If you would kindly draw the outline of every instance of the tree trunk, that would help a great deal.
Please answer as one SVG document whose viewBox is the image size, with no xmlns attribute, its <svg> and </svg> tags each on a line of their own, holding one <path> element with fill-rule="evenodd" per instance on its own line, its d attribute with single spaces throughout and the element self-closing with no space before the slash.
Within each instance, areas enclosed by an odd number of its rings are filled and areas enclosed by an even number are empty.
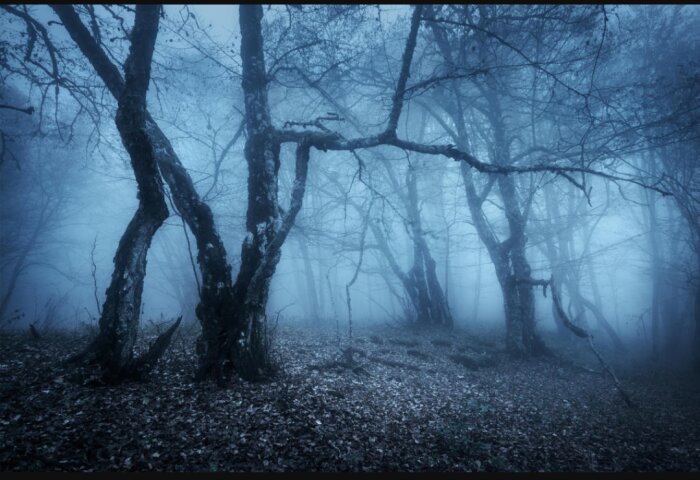
<svg viewBox="0 0 700 480">
<path fill-rule="evenodd" d="M 265 327 L 265 311 L 269 293 L 270 282 L 280 258 L 281 248 L 301 208 L 305 191 L 310 151 L 310 145 L 302 141 L 297 145 L 295 175 L 289 207 L 282 218 L 278 201 L 278 180 L 280 145 L 271 121 L 267 96 L 267 74 L 265 68 L 261 27 L 263 13 L 261 5 L 240 5 L 242 80 L 246 113 L 247 138 L 244 151 L 248 169 L 248 207 L 246 215 L 247 234 L 241 248 L 241 266 L 233 288 L 233 297 L 230 305 L 231 317 L 223 330 L 212 329 L 202 333 L 202 343 L 206 345 L 197 377 L 211 376 L 221 383 L 225 382 L 234 368 L 242 378 L 249 380 L 263 379 L 272 373 L 269 345 Z"/>
<path fill-rule="evenodd" d="M 274 132 L 270 117 L 267 96 L 267 79 L 263 51 L 263 40 L 261 31 L 262 7 L 258 5 L 240 5 L 240 23 L 242 39 L 241 52 L 243 70 L 242 83 L 246 115 L 247 138 L 244 151 L 248 169 L 248 205 L 246 217 L 247 234 L 241 249 L 241 266 L 233 288 L 236 304 L 234 328 L 233 337 L 228 339 L 233 351 L 236 370 L 245 377 L 252 379 L 264 375 L 269 367 L 263 344 L 263 324 L 269 289 L 269 281 L 279 260 L 279 251 L 271 251 L 269 247 L 275 239 L 280 218 L 277 184 L 278 180 L 280 144 L 274 139 Z"/>
<path fill-rule="evenodd" d="M 129 56 L 125 64 L 126 83 L 118 102 L 118 108 L 115 121 L 123 144 L 129 154 L 138 189 L 139 206 L 121 239 L 114 260 L 115 267 L 99 321 L 99 334 L 83 355 L 90 361 L 101 365 L 105 380 L 116 381 L 135 374 L 137 366 L 142 366 L 143 360 L 133 360 L 133 348 L 137 335 L 146 265 L 147 253 L 154 235 L 168 216 L 163 187 L 154 156 L 154 147 L 147 132 L 146 121 L 146 93 L 150 79 L 150 66 L 158 28 L 160 6 L 137 6 Z"/>
<path fill-rule="evenodd" d="M 26 259 L 34 248 L 41 232 L 45 226 L 48 215 L 49 200 L 47 199 L 42 205 L 37 222 L 27 242 L 20 252 L 10 275 L 8 283 L 0 304 L 0 321 L 2 321 L 8 308 L 19 279 L 25 267 Z"/>
<path fill-rule="evenodd" d="M 491 228 L 483 212 L 483 203 L 494 183 L 491 179 L 482 193 L 478 193 L 469 168 L 463 162 L 460 167 L 464 182 L 467 201 L 474 225 L 481 240 L 484 244 L 495 267 L 503 295 L 506 324 L 506 340 L 507 350 L 514 355 L 534 355 L 544 351 L 544 345 L 535 331 L 534 304 L 533 286 L 520 280 L 530 279 L 530 267 L 525 256 L 525 219 L 517 198 L 514 180 L 510 175 L 499 175 L 496 180 L 503 202 L 510 233 L 509 238 L 500 243 Z M 487 80 L 488 84 L 482 91 L 489 108 L 487 115 L 493 130 L 492 150 L 493 163 L 507 166 L 510 162 L 509 143 L 506 137 L 504 119 L 492 80 Z M 444 108 L 451 118 L 456 130 L 448 128 L 459 149 L 466 152 L 470 151 L 469 138 L 465 124 L 466 120 L 458 89 L 453 82 L 451 89 L 454 98 L 445 98 Z M 447 64 L 452 68 L 456 67 L 446 32 L 434 22 L 431 26 L 438 47 Z M 428 9 L 428 16 L 432 15 L 432 11 Z"/>
<path fill-rule="evenodd" d="M 202 334 L 197 344 L 197 349 L 201 371 L 206 371 L 210 358 L 217 358 L 219 354 L 216 342 L 207 341 L 213 338 L 218 338 L 223 342 L 222 335 L 228 330 L 235 305 L 232 286 L 231 268 L 227 261 L 225 248 L 216 228 L 211 210 L 207 204 L 202 201 L 189 174 L 182 164 L 167 138 L 146 109 L 146 132 L 153 147 L 153 154 L 163 180 L 168 184 L 174 204 L 186 222 L 195 237 L 198 250 L 197 259 L 201 270 L 202 288 L 196 314 L 202 326 Z M 71 37 L 93 67 L 115 98 L 119 99 L 124 88 L 124 82 L 118 70 L 101 47 L 93 38 L 71 5 L 51 5 Z"/>
<path fill-rule="evenodd" d="M 308 297 L 306 306 L 307 312 L 314 325 L 318 325 L 320 321 L 319 303 L 314 273 L 312 266 L 308 247 L 305 240 L 302 236 L 298 236 L 297 238 L 303 261 L 306 284 L 306 294 Z"/>
<path fill-rule="evenodd" d="M 649 223 L 649 237 L 651 268 L 652 291 L 651 302 L 651 326 L 652 352 L 655 356 L 659 354 L 660 338 L 661 308 L 662 290 L 661 265 L 662 260 L 660 255 L 660 251 L 658 237 L 658 219 L 656 207 L 656 196 L 645 190 L 644 194 L 646 198 Z M 647 166 L 650 175 L 653 179 L 656 174 L 656 160 L 650 152 L 647 156 Z"/>
<path fill-rule="evenodd" d="M 498 189 L 502 200 L 509 229 L 509 237 L 501 243 L 501 247 L 510 257 L 512 281 L 516 284 L 511 286 L 511 279 L 507 283 L 507 292 L 503 292 L 509 296 L 516 292 L 517 313 L 511 310 L 512 321 L 507 324 L 507 328 L 513 328 L 514 332 L 508 332 L 507 336 L 513 340 L 507 344 L 509 352 L 516 355 L 532 355 L 540 353 L 543 345 L 535 331 L 534 293 L 532 284 L 522 280 L 531 279 L 531 269 L 526 257 L 525 249 L 527 240 L 525 234 L 525 218 L 518 198 L 514 178 L 509 175 L 499 175 L 497 179 Z M 494 163 L 507 166 L 510 162 L 509 142 L 505 134 L 505 127 L 499 101 L 493 86 L 489 85 L 490 89 L 486 95 L 486 99 L 490 106 L 490 118 L 494 133 L 493 143 Z"/>
</svg>

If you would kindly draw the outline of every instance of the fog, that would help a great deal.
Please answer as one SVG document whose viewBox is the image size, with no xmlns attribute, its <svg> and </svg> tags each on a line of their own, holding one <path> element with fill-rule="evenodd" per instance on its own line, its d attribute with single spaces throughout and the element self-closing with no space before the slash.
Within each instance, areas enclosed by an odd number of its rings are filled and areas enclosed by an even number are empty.
<svg viewBox="0 0 700 480">
<path fill-rule="evenodd" d="M 554 172 L 511 174 L 527 224 L 525 253 L 533 278 L 547 279 L 555 270 L 574 277 L 582 296 L 593 301 L 620 337 L 645 349 L 652 346 L 652 321 L 658 323 L 656 336 L 675 353 L 689 352 L 693 329 L 693 297 L 697 281 L 696 216 L 686 220 L 676 197 L 662 194 L 681 169 L 688 189 L 695 188 L 697 133 L 696 37 L 689 35 L 698 19 L 696 7 L 655 6 L 635 9 L 608 7 L 602 28 L 601 13 L 582 7 L 567 9 L 550 21 L 554 33 L 544 34 L 548 21 L 533 21 L 534 44 L 517 47 L 498 34 L 477 39 L 483 46 L 454 51 L 467 68 L 487 70 L 441 81 L 440 53 L 428 25 L 420 33 L 409 83 L 425 85 L 410 92 L 399 123 L 400 136 L 424 144 L 450 143 L 452 91 L 464 96 L 472 154 L 487 163 L 494 163 L 493 128 L 478 92 L 494 87 L 511 154 L 523 165 L 539 163 L 589 168 L 623 180 L 573 172 L 569 178 Z M 30 60 L 22 58 L 27 26 L 6 11 L 3 15 L 3 106 L 34 107 L 32 115 L 3 107 L 2 222 L 2 265 L 3 325 L 24 329 L 33 324 L 69 328 L 97 321 L 113 269 L 113 258 L 120 238 L 138 204 L 133 174 L 112 119 L 116 105 L 63 29 L 52 23 L 47 31 L 60 52 L 59 89 L 51 85 L 48 50 L 39 41 Z M 473 223 L 458 160 L 381 146 L 370 150 L 312 152 L 304 202 L 287 240 L 271 283 L 267 311 L 280 313 L 280 323 L 348 328 L 346 287 L 359 271 L 350 289 L 353 320 L 359 325 L 415 323 L 398 272 L 409 273 L 415 255 L 408 194 L 409 168 L 414 175 L 420 228 L 456 328 L 504 327 L 503 295 L 489 253 Z M 190 174 L 198 192 L 211 208 L 235 276 L 246 228 L 247 186 L 240 77 L 238 9 L 226 5 L 185 7 L 168 5 L 156 43 L 148 106 Z M 347 138 L 381 131 L 400 63 L 410 11 L 407 7 L 277 7 L 266 8 L 263 33 L 270 76 L 269 102 L 273 123 L 309 122 L 330 112 L 355 118 L 323 123 Z M 196 241 L 173 209 L 149 248 L 141 322 L 182 317 L 196 323 L 198 271 Z M 509 235 L 501 194 L 494 187 L 480 206 L 490 231 L 503 240 Z M 103 11 L 97 18 L 113 59 L 125 58 L 128 42 L 117 34 L 118 24 Z M 287 205 L 294 174 L 293 148 L 283 145 L 279 178 L 280 204 Z M 536 294 L 536 328 L 549 332 L 556 329 L 549 299 Z M 656 106 L 667 98 L 663 88 L 696 103 Z M 56 19 L 49 7 L 31 7 L 33 17 L 45 23 Z M 302 68 L 329 97 L 300 82 L 297 68 Z M 566 15 L 578 23 L 563 39 L 558 36 Z M 363 225 L 368 217 L 380 227 L 381 240 Z M 518 41 L 507 22 L 494 28 Z M 452 26 L 449 41 L 460 42 L 461 27 Z M 664 32 L 663 39 L 639 33 L 653 28 Z M 537 161 L 530 153 L 539 149 L 552 154 Z M 541 53 L 548 43 L 559 45 L 557 53 Z M 475 183 L 483 186 L 490 176 L 476 173 Z M 581 319 L 596 333 L 601 328 L 585 316 Z M 697 212 L 694 193 L 690 192 L 691 212 Z M 657 117 L 659 109 L 682 108 Z"/>
<path fill-rule="evenodd" d="M 698 428 L 697 374 L 700 370 L 700 7 L 682 5 L 111 5 L 1 5 L 0 12 L 0 412 L 1 469 L 284 470 L 697 470 Z"/>
</svg>

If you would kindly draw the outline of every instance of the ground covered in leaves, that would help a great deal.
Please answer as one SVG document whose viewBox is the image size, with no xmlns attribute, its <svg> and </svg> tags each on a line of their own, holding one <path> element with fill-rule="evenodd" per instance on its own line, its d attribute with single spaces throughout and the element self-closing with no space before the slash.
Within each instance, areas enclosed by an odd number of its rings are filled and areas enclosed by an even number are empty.
<svg viewBox="0 0 700 480">
<path fill-rule="evenodd" d="M 498 339 L 461 333 L 413 334 L 385 328 L 356 332 L 352 349 L 341 355 L 336 334 L 289 327 L 278 332 L 276 356 L 282 368 L 275 381 L 253 384 L 236 380 L 226 389 L 191 382 L 196 361 L 193 336 L 179 335 L 149 381 L 113 386 L 85 386 L 86 379 L 71 372 L 60 361 L 86 344 L 87 337 L 64 334 L 33 340 L 26 335 L 3 335 L 0 341 L 0 470 L 74 470 L 261 471 L 316 470 L 388 471 L 461 470 L 473 471 L 700 470 L 700 389 L 698 380 L 640 366 L 616 365 L 620 379 L 638 407 L 632 410 L 625 405 L 608 377 L 585 369 L 599 369 L 594 357 L 581 350 L 566 351 L 560 356 L 575 359 L 570 363 L 547 360 L 516 361 L 505 357 Z"/>
</svg>

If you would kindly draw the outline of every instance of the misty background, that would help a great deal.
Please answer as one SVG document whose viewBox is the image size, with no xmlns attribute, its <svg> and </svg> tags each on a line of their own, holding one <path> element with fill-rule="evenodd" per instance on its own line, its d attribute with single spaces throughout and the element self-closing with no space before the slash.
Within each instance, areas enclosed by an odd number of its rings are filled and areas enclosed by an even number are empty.
<svg viewBox="0 0 700 480">
<path fill-rule="evenodd" d="M 447 40 L 463 48 L 464 73 L 459 87 L 471 125 L 471 150 L 484 160 L 491 158 L 490 127 L 477 96 L 486 87 L 476 70 L 495 72 L 512 155 L 526 165 L 533 137 L 567 158 L 597 169 L 668 189 L 668 178 L 680 178 L 690 191 L 690 208 L 697 213 L 698 92 L 700 11 L 696 6 L 642 6 L 572 7 L 557 20 L 533 21 L 530 45 L 515 30 L 524 6 L 493 7 L 488 15 L 503 16 L 498 36 L 508 44 L 488 41 L 477 52 L 455 36 Z M 34 16 L 45 22 L 63 57 L 74 94 L 64 88 L 58 93 L 41 69 L 29 74 L 20 61 L 25 53 L 26 25 L 12 16 L 1 15 L 2 104 L 34 109 L 32 114 L 1 108 L 2 162 L 0 169 L 0 315 L 3 327 L 25 329 L 31 324 L 46 329 L 96 324 L 110 278 L 118 241 L 138 204 L 133 174 L 112 119 L 116 103 L 60 27 L 48 6 L 32 6 Z M 283 324 L 347 329 L 347 285 L 358 275 L 350 287 L 354 325 L 405 325 L 408 299 L 380 244 L 384 241 L 399 268 L 409 271 L 414 256 L 407 201 L 410 175 L 414 175 L 422 230 L 456 328 L 504 328 L 503 298 L 491 259 L 475 228 L 458 161 L 381 146 L 369 152 L 312 152 L 305 199 L 272 281 L 267 310 Z M 548 278 L 553 271 L 576 272 L 581 295 L 594 303 L 622 341 L 644 351 L 653 349 L 652 315 L 659 315 L 658 349 L 669 359 L 686 355 L 691 347 L 698 276 L 697 243 L 691 221 L 675 199 L 632 183 L 587 176 L 584 192 L 561 176 L 540 173 L 512 175 L 520 198 L 529 200 L 526 253 L 533 278 Z M 245 230 L 247 168 L 243 153 L 245 140 L 240 73 L 238 10 L 236 6 L 166 6 L 156 46 L 148 104 L 213 212 L 235 274 Z M 276 5 L 265 8 L 264 33 L 273 123 L 310 121 L 331 112 L 347 117 L 299 77 L 298 67 L 351 113 L 366 133 L 378 130 L 385 119 L 404 44 L 410 13 L 409 6 L 306 6 L 299 8 Z M 141 321 L 158 323 L 182 315 L 186 323 L 196 323 L 198 276 L 194 238 L 171 206 L 171 215 L 155 237 L 148 256 Z M 451 125 L 441 108 L 451 109 L 450 81 L 414 90 L 398 125 L 402 137 L 425 143 L 454 143 L 445 127 Z M 417 84 L 441 74 L 438 50 L 427 27 L 420 34 L 410 82 Z M 115 18 L 98 11 L 104 42 L 116 59 L 125 59 L 128 45 Z M 482 206 L 491 230 L 504 239 L 509 231 L 501 197 L 494 187 Z M 286 206 L 294 176 L 293 149 L 283 146 L 279 195 Z M 536 291 L 536 319 L 539 332 L 557 332 L 550 301 Z M 569 311 L 604 343 L 609 337 L 590 313 L 581 317 L 568 302 Z M 324 124 L 350 138 L 362 133 L 347 118 Z M 554 39 L 540 34 L 538 29 L 559 29 L 569 20 L 574 27 Z M 553 237 L 567 244 L 555 255 L 547 244 Z M 545 73 L 515 52 L 515 48 L 545 67 Z M 36 48 L 36 63 L 47 61 L 47 52 Z M 380 228 L 382 240 L 366 224 L 367 217 Z M 572 89 L 590 93 L 585 103 Z M 476 183 L 487 185 L 487 174 Z"/>
</svg>

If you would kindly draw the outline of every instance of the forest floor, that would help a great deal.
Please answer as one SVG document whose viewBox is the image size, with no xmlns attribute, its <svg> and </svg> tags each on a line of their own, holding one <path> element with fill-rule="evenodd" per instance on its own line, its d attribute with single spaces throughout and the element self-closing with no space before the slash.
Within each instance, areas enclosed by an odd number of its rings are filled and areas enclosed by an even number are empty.
<svg viewBox="0 0 700 480">
<path fill-rule="evenodd" d="M 60 361 L 86 344 L 86 337 L 65 334 L 30 341 L 27 335 L 3 335 L 0 339 L 0 470 L 72 470 L 261 471 L 315 470 L 388 471 L 459 471 L 700 470 L 700 384 L 695 379 L 648 368 L 617 366 L 621 382 L 638 407 L 628 408 L 608 377 L 576 366 L 601 370 L 593 355 L 577 346 L 559 352 L 574 362 L 569 364 L 546 359 L 521 361 L 503 357 L 498 337 L 472 336 L 463 333 L 411 334 L 387 328 L 357 331 L 353 345 L 357 350 L 352 368 L 344 368 L 335 333 L 288 327 L 278 330 L 276 357 L 282 368 L 275 381 L 251 384 L 236 379 L 228 389 L 192 382 L 195 364 L 194 337 L 180 335 L 148 381 L 101 387 L 83 386 Z"/>
</svg>

